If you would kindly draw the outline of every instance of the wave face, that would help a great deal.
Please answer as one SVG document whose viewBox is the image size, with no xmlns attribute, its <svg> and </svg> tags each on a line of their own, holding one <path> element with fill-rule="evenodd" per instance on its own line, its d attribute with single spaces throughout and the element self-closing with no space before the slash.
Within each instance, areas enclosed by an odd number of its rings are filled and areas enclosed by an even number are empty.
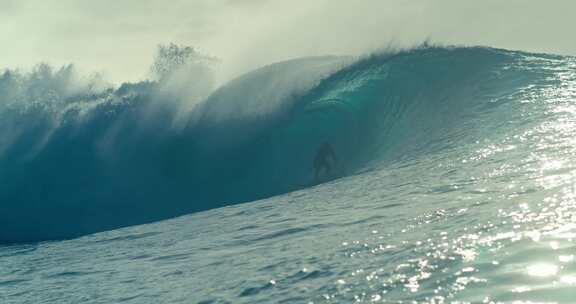
<svg viewBox="0 0 576 304">
<path fill-rule="evenodd" d="M 380 54 L 351 63 L 349 58 L 333 57 L 304 58 L 270 65 L 230 81 L 193 107 L 186 106 L 170 87 L 156 82 L 125 84 L 117 89 L 106 89 L 89 80 L 77 81 L 69 67 L 54 72 L 45 66 L 28 75 L 6 72 L 0 79 L 0 242 L 19 242 L 69 238 L 120 227 L 150 222 L 189 213 L 263 198 L 314 185 L 319 182 L 314 176 L 313 161 L 321 145 L 329 141 L 337 156 L 337 165 L 332 175 L 322 178 L 323 182 L 449 148 L 457 148 L 475 142 L 480 134 L 499 128 L 499 115 L 484 115 L 498 111 L 507 99 L 529 86 L 546 82 L 545 73 L 539 69 L 538 60 L 561 60 L 555 56 L 536 55 L 486 48 L 446 48 L 427 47 L 391 54 Z"/>
</svg>

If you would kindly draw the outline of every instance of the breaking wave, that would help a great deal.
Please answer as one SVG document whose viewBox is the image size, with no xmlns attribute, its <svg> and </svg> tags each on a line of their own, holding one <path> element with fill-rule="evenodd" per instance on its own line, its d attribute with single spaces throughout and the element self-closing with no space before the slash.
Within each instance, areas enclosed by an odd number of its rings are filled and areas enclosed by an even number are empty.
<svg viewBox="0 0 576 304">
<path fill-rule="evenodd" d="M 463 146 L 476 140 L 476 132 L 497 126 L 498 120 L 488 120 L 484 114 L 495 111 L 506 98 L 531 83 L 539 74 L 524 62 L 534 55 L 488 48 L 426 47 L 401 52 L 377 54 L 355 61 L 345 57 L 310 57 L 273 64 L 246 74 L 211 92 L 209 77 L 195 77 L 185 81 L 162 80 L 123 84 L 118 88 L 111 88 L 95 77 L 82 79 L 70 66 L 56 71 L 45 65 L 28 74 L 6 71 L 0 78 L 0 241 L 15 242 L 68 238 L 125 226 L 150 222 L 193 212 L 264 198 L 354 174 L 398 160 Z M 320 146 L 327 141 L 338 156 L 332 173 L 316 180 L 312 163 Z"/>
</svg>

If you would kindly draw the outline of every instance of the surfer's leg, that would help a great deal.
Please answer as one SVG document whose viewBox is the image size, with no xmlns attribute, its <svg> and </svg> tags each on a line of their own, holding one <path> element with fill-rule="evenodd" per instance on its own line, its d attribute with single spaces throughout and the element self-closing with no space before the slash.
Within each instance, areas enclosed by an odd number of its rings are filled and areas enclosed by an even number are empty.
<svg viewBox="0 0 576 304">
<path fill-rule="evenodd" d="M 322 168 L 322 166 L 321 166 L 317 164 L 317 166 L 316 164 L 314 168 L 315 170 L 315 181 L 317 182 L 319 181 Z"/>
</svg>

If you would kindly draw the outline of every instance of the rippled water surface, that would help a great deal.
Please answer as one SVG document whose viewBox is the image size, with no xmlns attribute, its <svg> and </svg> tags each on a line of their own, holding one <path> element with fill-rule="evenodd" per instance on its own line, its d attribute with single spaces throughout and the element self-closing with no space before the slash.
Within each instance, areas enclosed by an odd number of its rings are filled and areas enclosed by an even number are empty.
<svg viewBox="0 0 576 304">
<path fill-rule="evenodd" d="M 374 162 L 355 174 L 321 185 L 259 201 L 207 211 L 160 222 L 100 233 L 71 240 L 0 246 L 0 303 L 354 303 L 576 303 L 576 62 L 571 58 L 525 56 L 515 62 L 535 78 L 526 85 L 502 95 L 484 96 L 490 100 L 473 115 L 437 132 L 437 140 L 412 145 L 413 149 L 390 147 L 385 158 Z"/>
</svg>

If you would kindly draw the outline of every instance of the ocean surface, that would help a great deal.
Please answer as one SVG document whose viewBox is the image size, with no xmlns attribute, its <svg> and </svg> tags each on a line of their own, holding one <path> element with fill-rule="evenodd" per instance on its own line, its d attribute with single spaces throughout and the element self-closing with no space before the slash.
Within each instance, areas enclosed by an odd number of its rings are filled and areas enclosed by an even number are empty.
<svg viewBox="0 0 576 304">
<path fill-rule="evenodd" d="M 6 71 L 0 79 L 0 303 L 430 303 L 576 303 L 576 58 L 479 47 L 421 47 L 409 50 L 382 53 L 360 59 L 337 57 L 310 57 L 268 65 L 233 80 L 214 90 L 205 90 L 200 77 L 194 84 L 172 80 L 129 83 L 111 89 L 90 78 L 77 76 L 70 66 L 58 70 L 43 65 L 29 73 Z M 318 147 L 328 141 L 337 155 L 333 171 L 316 180 L 312 163 Z"/>
</svg>

